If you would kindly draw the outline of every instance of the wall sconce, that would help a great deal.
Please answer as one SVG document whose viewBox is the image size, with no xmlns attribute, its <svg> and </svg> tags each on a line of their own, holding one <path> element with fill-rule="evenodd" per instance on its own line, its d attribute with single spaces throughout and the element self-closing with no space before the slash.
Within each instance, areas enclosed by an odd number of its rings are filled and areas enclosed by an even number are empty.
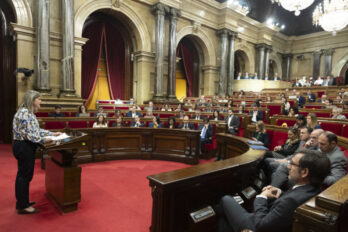
<svg viewBox="0 0 348 232">
<path fill-rule="evenodd" d="M 34 70 L 33 69 L 21 68 L 17 68 L 15 71 L 15 75 L 16 77 L 18 73 L 22 73 L 25 75 L 22 78 L 22 80 L 26 80 L 30 78 L 34 72 Z"/>
</svg>

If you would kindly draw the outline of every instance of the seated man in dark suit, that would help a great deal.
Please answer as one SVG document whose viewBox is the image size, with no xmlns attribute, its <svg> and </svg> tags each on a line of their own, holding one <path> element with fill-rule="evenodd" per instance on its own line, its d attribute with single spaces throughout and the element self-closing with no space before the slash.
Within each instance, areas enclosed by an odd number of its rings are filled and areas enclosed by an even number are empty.
<svg viewBox="0 0 348 232">
<path fill-rule="evenodd" d="M 323 184 L 329 186 L 333 184 L 341 178 L 346 175 L 347 160 L 344 154 L 337 145 L 337 137 L 334 133 L 330 132 L 324 132 L 323 133 L 321 129 L 317 129 L 312 132 L 310 141 L 308 146 L 315 146 L 316 142 L 320 150 L 323 154 L 327 156 L 330 161 L 331 165 L 331 170 L 329 175 L 323 180 Z M 287 170 L 285 170 L 283 165 L 278 167 L 278 168 L 272 176 L 272 180 L 271 185 L 280 188 L 289 185 L 294 185 L 288 179 Z"/>
<path fill-rule="evenodd" d="M 210 125 L 208 116 L 203 119 L 203 124 L 199 125 L 198 130 L 201 131 L 200 138 L 200 142 L 201 146 L 205 144 L 212 143 L 213 132 L 214 130 L 212 125 Z"/>
<path fill-rule="evenodd" d="M 194 125 L 190 123 L 189 122 L 189 118 L 186 114 L 186 116 L 184 116 L 183 120 L 183 124 L 182 124 L 178 127 L 181 129 L 190 130 L 194 130 Z"/>
<path fill-rule="evenodd" d="M 65 117 L 65 114 L 61 112 L 61 108 L 63 108 L 59 105 L 55 105 L 55 112 L 51 114 L 50 113 L 50 117 Z"/>
<path fill-rule="evenodd" d="M 140 114 L 142 113 L 136 112 L 136 107 L 134 104 L 130 109 L 130 110 L 131 111 L 127 112 L 126 117 L 130 117 L 135 118 L 136 115 L 139 117 L 143 116 Z"/>
<path fill-rule="evenodd" d="M 140 118 L 137 114 L 134 118 L 134 120 L 135 121 L 131 122 L 130 127 L 144 127 L 145 126 L 140 120 Z"/>
<path fill-rule="evenodd" d="M 299 92 L 297 92 L 296 95 L 296 100 L 298 104 L 298 108 L 303 108 L 304 104 L 305 106 L 306 101 L 304 97 L 300 95 L 302 94 Z"/>
<path fill-rule="evenodd" d="M 310 102 L 311 103 L 316 101 L 316 98 L 315 93 L 314 95 L 310 89 L 307 93 L 308 98 L 308 102 Z"/>
<path fill-rule="evenodd" d="M 238 134 L 239 129 L 240 125 L 240 120 L 238 116 L 234 115 L 234 114 L 231 108 L 230 110 L 229 108 L 228 113 L 228 117 L 225 118 L 225 122 L 227 123 L 227 132 L 231 134 Z"/>
<path fill-rule="evenodd" d="M 257 109 L 259 108 L 255 105 L 254 107 L 253 105 L 253 110 L 249 112 L 251 113 L 248 113 L 252 116 L 251 120 L 254 124 L 255 123 L 258 121 L 263 121 L 263 112 Z"/>
<path fill-rule="evenodd" d="M 305 150 L 299 150 L 289 162 L 289 178 L 296 184 L 291 190 L 283 193 L 280 189 L 272 186 L 265 187 L 260 195 L 256 196 L 254 203 L 254 213 L 249 213 L 243 208 L 230 196 L 224 196 L 221 200 L 221 202 L 217 209 L 219 216 L 218 232 L 238 232 L 247 229 L 254 231 L 275 232 L 290 232 L 292 228 L 294 210 L 308 200 L 320 192 L 320 187 L 324 179 L 330 172 L 330 161 L 326 156 L 317 151 Z"/>
</svg>

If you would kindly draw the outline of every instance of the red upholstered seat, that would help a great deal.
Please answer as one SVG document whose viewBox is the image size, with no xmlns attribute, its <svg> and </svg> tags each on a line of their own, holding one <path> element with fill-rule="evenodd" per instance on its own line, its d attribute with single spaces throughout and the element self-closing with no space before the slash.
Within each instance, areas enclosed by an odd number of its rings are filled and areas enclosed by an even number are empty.
<svg viewBox="0 0 348 232">
<path fill-rule="evenodd" d="M 104 110 L 114 110 L 114 106 L 102 106 Z"/>
<path fill-rule="evenodd" d="M 108 117 L 113 117 L 114 115 L 114 113 L 110 112 L 108 113 L 107 114 Z"/>
<path fill-rule="evenodd" d="M 339 136 L 341 136 L 342 132 L 342 130 L 343 124 L 335 123 L 320 122 L 320 124 L 323 130 L 331 131 L 332 132 Z"/>
<path fill-rule="evenodd" d="M 88 128 L 88 121 L 69 121 L 68 124 L 69 128 Z"/>
<path fill-rule="evenodd" d="M 299 113 L 303 115 L 306 116 L 310 113 L 308 112 L 303 112 Z"/>
<path fill-rule="evenodd" d="M 145 124 L 146 128 L 147 126 L 148 128 L 151 121 L 146 121 Z"/>
<path fill-rule="evenodd" d="M 114 108 L 122 110 L 127 110 L 130 108 L 126 106 L 118 106 Z"/>
<path fill-rule="evenodd" d="M 98 104 L 108 104 L 113 103 L 111 101 L 107 100 L 100 100 L 99 99 Z"/>
<path fill-rule="evenodd" d="M 268 105 L 267 107 L 270 111 L 270 116 L 272 116 L 276 114 L 281 114 L 281 106 L 279 105 Z"/>
<path fill-rule="evenodd" d="M 324 113 L 320 112 L 315 114 L 317 115 L 315 116 L 320 117 L 328 117 L 326 118 L 330 117 L 330 113 Z"/>
<path fill-rule="evenodd" d="M 291 107 L 293 107 L 295 103 L 295 101 L 293 100 L 288 100 L 289 103 Z"/>
<path fill-rule="evenodd" d="M 343 124 L 342 135 L 343 137 L 348 138 L 348 126 L 346 123 L 344 126 Z"/>
<path fill-rule="evenodd" d="M 279 131 L 273 131 L 272 139 L 270 139 L 270 143 L 269 148 L 271 150 L 273 150 L 275 146 L 282 145 L 287 140 L 288 136 L 287 132 Z M 269 132 L 268 130 L 267 132 Z M 270 137 L 270 134 L 269 135 Z"/>
<path fill-rule="evenodd" d="M 66 128 L 66 122 L 64 121 L 46 121 L 45 124 L 45 129 L 48 130 L 55 130 L 62 129 Z"/>
<path fill-rule="evenodd" d="M 49 117 L 49 113 L 47 112 L 37 112 L 35 113 L 36 117 Z"/>
<path fill-rule="evenodd" d="M 160 113 L 160 118 L 168 118 L 172 116 L 174 116 L 174 114 L 172 113 Z"/>
<path fill-rule="evenodd" d="M 70 113 L 71 117 L 76 117 L 77 112 L 72 112 Z"/>
<path fill-rule="evenodd" d="M 114 120 L 112 120 L 108 122 L 108 127 L 112 127 L 112 125 L 117 121 Z"/>
<path fill-rule="evenodd" d="M 213 154 L 213 151 L 216 150 L 217 146 L 216 137 L 216 124 L 211 124 L 213 127 L 213 132 L 212 143 L 210 144 L 204 144 L 202 148 L 202 152 L 205 153 L 209 153 L 206 156 L 206 158 L 210 158 Z"/>
<path fill-rule="evenodd" d="M 65 116 L 66 117 L 71 117 L 70 112 L 62 112 Z"/>
<path fill-rule="evenodd" d="M 323 94 L 324 96 L 325 92 L 323 91 L 319 91 L 317 94 L 317 98 L 321 98 Z"/>
<path fill-rule="evenodd" d="M 293 126 L 294 126 L 295 122 L 296 124 L 296 119 L 277 119 L 276 124 L 277 125 L 281 126 L 283 123 L 286 123 L 288 127 Z"/>
</svg>

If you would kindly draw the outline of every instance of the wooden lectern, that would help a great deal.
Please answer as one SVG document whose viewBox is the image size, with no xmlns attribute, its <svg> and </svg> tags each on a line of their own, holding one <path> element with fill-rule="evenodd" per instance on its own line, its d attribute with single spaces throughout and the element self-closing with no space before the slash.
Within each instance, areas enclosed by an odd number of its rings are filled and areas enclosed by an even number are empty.
<svg viewBox="0 0 348 232">
<path fill-rule="evenodd" d="M 77 210 L 77 206 L 81 199 L 81 167 L 78 167 L 76 162 L 75 157 L 79 149 L 87 145 L 87 137 L 84 133 L 73 131 L 74 134 L 70 134 L 71 138 L 68 139 L 59 143 L 52 143 L 44 145 L 45 151 L 49 154 L 45 161 L 46 165 L 46 176 L 45 180 L 46 190 L 48 195 L 63 213 L 71 212 Z"/>
</svg>

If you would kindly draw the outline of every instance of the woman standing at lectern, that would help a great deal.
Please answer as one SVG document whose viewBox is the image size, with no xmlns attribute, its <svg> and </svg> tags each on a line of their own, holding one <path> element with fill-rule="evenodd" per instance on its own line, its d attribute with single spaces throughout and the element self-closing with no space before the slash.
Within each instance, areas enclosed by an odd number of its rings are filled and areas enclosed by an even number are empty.
<svg viewBox="0 0 348 232">
<path fill-rule="evenodd" d="M 30 90 L 24 94 L 23 100 L 16 113 L 13 120 L 13 136 L 14 140 L 13 145 L 13 152 L 18 164 L 18 170 L 15 185 L 16 207 L 18 214 L 31 214 L 40 212 L 39 210 L 31 206 L 35 204 L 35 202 L 29 202 L 29 185 L 33 176 L 35 160 L 35 151 L 39 143 L 51 142 L 51 139 L 43 137 L 50 135 L 57 136 L 61 134 L 60 132 L 53 133 L 49 131 L 41 129 L 34 113 L 38 111 L 41 102 L 40 93 L 32 90 Z"/>
</svg>

